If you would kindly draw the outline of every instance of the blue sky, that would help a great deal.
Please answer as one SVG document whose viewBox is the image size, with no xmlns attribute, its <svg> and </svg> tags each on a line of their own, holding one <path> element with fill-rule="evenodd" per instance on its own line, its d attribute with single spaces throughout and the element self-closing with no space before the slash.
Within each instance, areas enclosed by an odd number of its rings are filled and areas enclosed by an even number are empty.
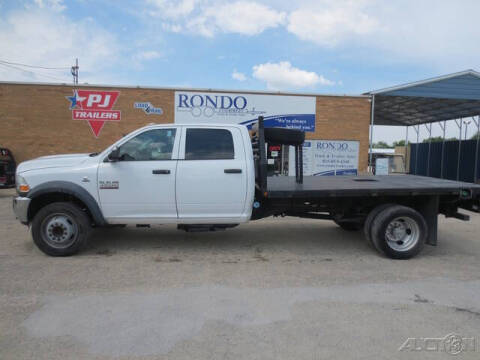
<svg viewBox="0 0 480 360">
<path fill-rule="evenodd" d="M 479 70 L 480 57 L 478 15 L 480 11 L 480 0 L 447 1 L 443 0 L 315 0 L 285 1 L 241 0 L 226 1 L 216 0 L 141 0 L 135 1 L 95 0 L 34 0 L 24 1 L 0 0 L 0 60 L 39 66 L 66 68 L 52 70 L 0 65 L 0 80 L 70 82 L 69 67 L 78 56 L 80 64 L 80 82 L 108 84 L 295 91 L 334 94 L 359 94 L 367 91 L 471 68 Z M 387 129 L 378 133 L 388 141 L 399 136 Z"/>
</svg>

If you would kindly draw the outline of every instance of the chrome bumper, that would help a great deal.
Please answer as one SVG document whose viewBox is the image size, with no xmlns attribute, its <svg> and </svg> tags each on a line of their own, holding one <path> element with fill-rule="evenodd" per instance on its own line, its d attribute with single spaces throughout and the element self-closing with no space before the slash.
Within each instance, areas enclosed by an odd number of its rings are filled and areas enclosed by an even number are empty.
<svg viewBox="0 0 480 360">
<path fill-rule="evenodd" d="M 17 219 L 19 219 L 20 222 L 24 224 L 28 224 L 28 213 L 29 205 L 31 201 L 31 199 L 26 197 L 19 197 L 21 196 L 13 198 L 13 210 Z"/>
</svg>

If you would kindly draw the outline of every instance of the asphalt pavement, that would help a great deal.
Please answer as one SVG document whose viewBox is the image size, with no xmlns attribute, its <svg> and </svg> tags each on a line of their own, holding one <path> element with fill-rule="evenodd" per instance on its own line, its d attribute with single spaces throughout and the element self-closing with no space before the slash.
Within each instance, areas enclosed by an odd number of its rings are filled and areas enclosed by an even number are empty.
<svg viewBox="0 0 480 360">
<path fill-rule="evenodd" d="M 331 222 L 291 218 L 272 218 L 246 224 L 226 231 L 205 233 L 185 233 L 170 225 L 149 228 L 101 229 L 95 231 L 87 248 L 78 255 L 66 258 L 52 258 L 41 253 L 33 244 L 28 228 L 16 221 L 11 209 L 12 190 L 0 190 L 0 359 L 256 359 L 452 359 L 480 359 L 480 216 L 472 213 L 470 223 L 440 216 L 438 247 L 427 246 L 419 256 L 408 261 L 391 260 L 380 255 L 367 244 L 360 232 L 346 232 Z"/>
</svg>

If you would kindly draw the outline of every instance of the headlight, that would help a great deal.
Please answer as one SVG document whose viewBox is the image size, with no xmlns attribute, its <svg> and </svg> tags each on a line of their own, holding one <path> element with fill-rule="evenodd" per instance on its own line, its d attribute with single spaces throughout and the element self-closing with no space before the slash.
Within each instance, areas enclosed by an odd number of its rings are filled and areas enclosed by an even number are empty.
<svg viewBox="0 0 480 360">
<path fill-rule="evenodd" d="M 25 194 L 29 192 L 30 188 L 28 184 L 25 179 L 21 176 L 17 174 L 16 177 L 16 189 L 19 194 Z"/>
</svg>

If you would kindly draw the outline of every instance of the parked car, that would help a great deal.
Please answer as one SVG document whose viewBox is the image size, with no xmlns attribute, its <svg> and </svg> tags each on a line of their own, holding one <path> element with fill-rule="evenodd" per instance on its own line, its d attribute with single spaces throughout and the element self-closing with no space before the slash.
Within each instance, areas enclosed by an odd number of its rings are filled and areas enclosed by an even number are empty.
<svg viewBox="0 0 480 360">
<path fill-rule="evenodd" d="M 16 163 L 12 153 L 9 149 L 5 148 L 0 148 L 0 188 L 13 187 L 15 186 L 15 179 Z"/>
</svg>

